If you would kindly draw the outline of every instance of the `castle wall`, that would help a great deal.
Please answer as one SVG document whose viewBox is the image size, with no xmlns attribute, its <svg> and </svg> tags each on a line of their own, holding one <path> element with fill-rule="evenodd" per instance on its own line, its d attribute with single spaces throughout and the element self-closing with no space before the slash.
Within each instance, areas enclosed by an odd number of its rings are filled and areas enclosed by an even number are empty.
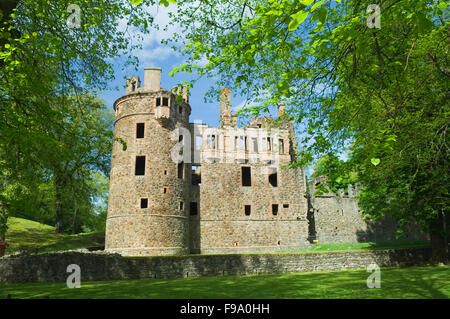
<svg viewBox="0 0 450 319">
<path fill-rule="evenodd" d="M 377 221 L 365 221 L 363 217 L 363 213 L 358 205 L 358 200 L 357 196 L 359 192 L 358 187 L 353 188 L 350 184 L 348 194 L 344 196 L 344 191 L 340 190 L 338 196 L 330 191 L 321 195 L 314 195 L 317 183 L 321 183 L 329 190 L 328 185 L 325 183 L 326 177 L 322 177 L 309 183 L 311 197 L 309 203 L 310 241 L 316 240 L 320 243 L 339 242 L 343 243 L 348 242 L 380 242 L 397 240 L 397 224 L 395 220 L 386 216 Z M 415 225 L 407 226 L 403 239 L 406 240 L 427 240 L 428 236 L 424 233 Z"/>
</svg>

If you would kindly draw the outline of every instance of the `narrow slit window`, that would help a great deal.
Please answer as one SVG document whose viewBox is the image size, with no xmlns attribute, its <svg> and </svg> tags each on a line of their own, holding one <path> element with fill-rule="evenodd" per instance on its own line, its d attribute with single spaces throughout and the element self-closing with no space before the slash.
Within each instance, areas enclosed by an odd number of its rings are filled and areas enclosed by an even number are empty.
<svg viewBox="0 0 450 319">
<path fill-rule="evenodd" d="M 136 156 L 135 171 L 135 175 L 139 176 L 141 175 L 145 175 L 145 161 L 146 157 L 144 156 Z"/>
<path fill-rule="evenodd" d="M 178 178 L 182 179 L 183 178 L 184 168 L 184 163 L 182 162 L 178 164 Z"/>
<path fill-rule="evenodd" d="M 283 139 L 279 139 L 279 152 L 280 154 L 284 154 L 284 141 Z"/>
<path fill-rule="evenodd" d="M 184 202 L 180 201 L 179 206 L 179 208 L 181 211 L 184 210 Z"/>
<path fill-rule="evenodd" d="M 272 213 L 274 216 L 278 215 L 278 204 L 272 204 Z"/>
<path fill-rule="evenodd" d="M 148 208 L 148 199 L 146 198 L 141 198 L 141 200 L 140 207 L 143 208 Z"/>
<path fill-rule="evenodd" d="M 179 106 L 179 114 L 183 114 L 183 107 L 181 106 Z"/>
<path fill-rule="evenodd" d="M 144 123 L 137 123 L 136 132 L 136 138 L 144 138 L 144 133 L 145 127 Z"/>
<path fill-rule="evenodd" d="M 132 91 L 134 92 L 136 89 L 136 82 L 132 82 Z"/>
<path fill-rule="evenodd" d="M 251 167 L 243 167 L 241 168 L 242 180 L 242 186 L 251 186 Z"/>
<path fill-rule="evenodd" d="M 250 216 L 251 212 L 251 205 L 245 205 L 244 208 L 245 216 Z"/>
<path fill-rule="evenodd" d="M 166 194 L 167 194 L 167 189 L 165 186 L 163 189 L 163 193 Z"/>
<path fill-rule="evenodd" d="M 190 215 L 192 216 L 196 216 L 198 213 L 198 203 L 196 202 L 190 202 Z"/>
<path fill-rule="evenodd" d="M 156 106 L 160 106 L 161 104 L 161 98 L 156 98 Z"/>
<path fill-rule="evenodd" d="M 270 137 L 267 137 L 267 151 L 271 151 L 272 150 L 271 139 Z"/>
</svg>

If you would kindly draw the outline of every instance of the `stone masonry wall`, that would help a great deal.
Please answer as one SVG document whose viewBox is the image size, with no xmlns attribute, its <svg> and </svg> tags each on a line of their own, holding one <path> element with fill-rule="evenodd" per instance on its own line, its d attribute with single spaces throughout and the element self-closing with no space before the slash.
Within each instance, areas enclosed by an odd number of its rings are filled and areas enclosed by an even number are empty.
<svg viewBox="0 0 450 319">
<path fill-rule="evenodd" d="M 81 285 L 87 281 L 118 280 L 148 278 L 169 278 L 174 277 L 239 275 L 254 274 L 271 274 L 320 271 L 330 271 L 354 269 L 364 269 L 369 265 L 374 263 L 381 267 L 421 265 L 430 258 L 432 252 L 428 249 L 399 249 L 358 252 L 338 252 L 295 254 L 210 255 L 148 257 L 122 257 L 118 254 L 88 253 L 73 251 L 38 255 L 22 256 L 13 255 L 0 258 L 0 283 L 39 282 L 66 282 L 68 275 L 67 266 L 71 264 L 79 264 L 81 271 Z"/>
<path fill-rule="evenodd" d="M 268 183 L 268 165 L 257 163 L 248 164 L 230 163 L 204 163 L 202 167 L 202 178 L 200 212 L 200 241 L 201 253 L 225 253 L 292 250 L 299 248 L 307 241 L 308 227 L 306 218 L 307 212 L 304 183 L 304 176 L 301 168 L 294 169 L 284 168 L 280 165 L 276 166 L 278 177 L 278 187 L 273 187 Z M 242 166 L 251 167 L 251 186 L 242 186 L 241 170 Z M 245 216 L 244 205 L 250 205 L 251 209 L 250 216 Z M 272 213 L 272 204 L 278 204 L 278 212 L 276 216 Z"/>
<path fill-rule="evenodd" d="M 331 192 L 325 182 L 326 177 L 321 177 L 309 183 L 310 192 L 311 196 L 309 202 L 309 223 L 310 241 L 315 240 L 319 242 L 379 242 L 396 240 L 396 235 L 397 225 L 395 221 L 387 216 L 378 221 L 365 221 L 362 216 L 362 212 L 358 205 L 358 187 L 349 186 L 348 195 L 344 195 L 344 191 L 340 190 L 338 195 Z M 403 239 L 410 240 L 427 240 L 428 236 L 419 229 L 419 227 L 412 225 L 406 229 Z M 314 196 L 315 186 L 320 182 L 328 189 L 328 193 Z"/>
</svg>

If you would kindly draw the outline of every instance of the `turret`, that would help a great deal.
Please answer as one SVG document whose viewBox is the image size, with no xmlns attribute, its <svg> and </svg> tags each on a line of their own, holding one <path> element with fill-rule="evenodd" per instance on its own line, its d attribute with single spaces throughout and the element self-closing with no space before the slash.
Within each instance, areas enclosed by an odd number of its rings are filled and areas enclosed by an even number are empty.
<svg viewBox="0 0 450 319">
<path fill-rule="evenodd" d="M 173 150 L 181 138 L 182 128 L 189 130 L 189 117 L 191 109 L 188 103 L 186 90 L 181 89 L 182 100 L 177 99 L 178 92 L 161 88 L 161 68 L 146 68 L 144 72 L 144 83 L 142 87 L 138 76 L 134 76 L 127 80 L 126 94 L 115 101 L 114 106 L 116 113 L 114 132 L 114 138 L 123 140 L 126 144 L 126 150 L 120 142 L 114 142 L 112 153 L 109 200 L 105 249 L 125 255 L 164 255 L 185 254 L 189 252 L 188 236 L 189 228 L 188 218 L 189 198 L 189 178 L 187 164 L 172 158 Z"/>
</svg>

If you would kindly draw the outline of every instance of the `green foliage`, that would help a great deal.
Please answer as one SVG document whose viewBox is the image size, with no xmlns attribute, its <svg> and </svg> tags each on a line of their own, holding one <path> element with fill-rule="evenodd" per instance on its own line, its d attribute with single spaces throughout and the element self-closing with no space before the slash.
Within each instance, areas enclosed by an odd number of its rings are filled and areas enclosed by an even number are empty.
<svg viewBox="0 0 450 319">
<path fill-rule="evenodd" d="M 81 1 L 63 0 L 12 0 L 2 6 L 3 12 L 0 18 L 0 176 L 5 182 L 0 183 L 0 210 L 12 216 L 21 216 L 57 225 L 57 231 L 92 229 L 101 227 L 95 216 L 104 216 L 105 191 L 101 189 L 106 182 L 99 179 L 97 173 L 109 174 L 109 160 L 112 138 L 112 118 L 101 102 L 92 97 L 97 90 L 104 89 L 113 78 L 112 64 L 116 58 L 126 58 L 126 65 L 137 65 L 137 60 L 130 53 L 141 47 L 139 33 L 149 33 L 153 18 L 145 8 L 157 2 L 152 0 L 131 1 L 115 0 L 85 0 Z M 78 5 L 81 21 L 79 28 L 66 22 L 76 11 L 67 11 L 70 4 Z M 4 236 L 6 216 L 2 212 L 0 222 L 0 239 Z"/>
<path fill-rule="evenodd" d="M 313 168 L 313 173 L 310 178 L 316 178 L 320 176 L 327 176 L 328 178 L 326 182 L 330 188 L 331 191 L 337 194 L 339 189 L 344 189 L 345 193 L 347 193 L 349 184 L 355 185 L 358 181 L 358 175 L 356 171 L 351 169 L 351 166 L 347 163 L 341 160 L 336 156 L 332 154 L 326 154 L 321 157 L 315 164 Z M 319 195 L 323 193 L 327 193 L 329 191 L 321 184 L 316 186 L 319 192 L 314 195 Z"/>
</svg>

